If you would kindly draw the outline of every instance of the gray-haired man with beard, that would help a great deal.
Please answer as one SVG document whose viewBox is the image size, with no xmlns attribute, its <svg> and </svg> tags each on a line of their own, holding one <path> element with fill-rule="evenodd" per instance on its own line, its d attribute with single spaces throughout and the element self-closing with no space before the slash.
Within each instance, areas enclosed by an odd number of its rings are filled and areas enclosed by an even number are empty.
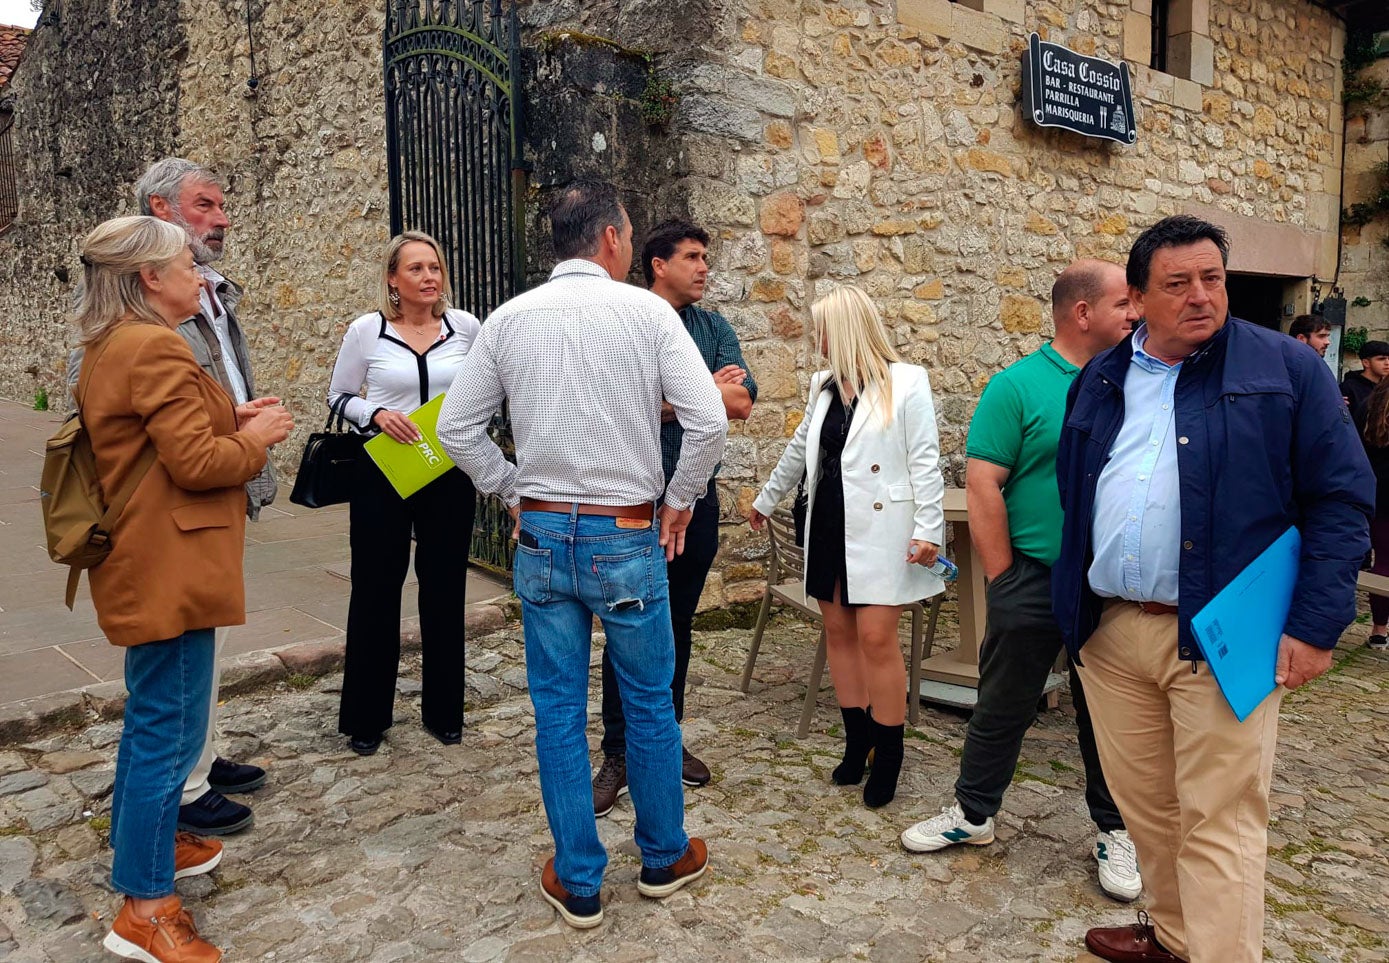
<svg viewBox="0 0 1389 963">
<path fill-rule="evenodd" d="M 223 191 L 214 174 L 202 166 L 182 158 L 168 157 L 153 163 L 136 183 L 135 190 L 141 213 L 176 224 L 185 230 L 203 282 L 200 312 L 175 329 L 188 342 L 198 363 L 221 384 L 236 406 L 279 404 L 278 397 L 256 398 L 246 340 L 235 311 L 243 291 L 211 266 L 224 255 L 225 234 L 229 226 Z M 252 791 L 266 782 L 263 768 L 234 763 L 217 756 L 214 748 L 221 656 L 229 629 L 218 626 L 215 635 L 215 656 L 208 727 L 202 754 L 185 784 L 177 828 L 201 835 L 227 835 L 244 830 L 254 823 L 251 809 L 224 796 Z M 263 472 L 246 484 L 248 516 L 256 519 L 262 507 L 274 500 L 277 488 L 274 472 L 268 462 Z M 75 391 L 83 351 L 79 348 L 69 358 L 68 385 Z"/>
</svg>

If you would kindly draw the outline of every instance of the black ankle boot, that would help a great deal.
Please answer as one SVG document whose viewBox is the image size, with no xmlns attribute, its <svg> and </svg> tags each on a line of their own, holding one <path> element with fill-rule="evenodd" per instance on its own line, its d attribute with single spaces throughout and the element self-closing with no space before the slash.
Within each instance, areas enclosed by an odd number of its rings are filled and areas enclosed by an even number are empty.
<svg viewBox="0 0 1389 963">
<path fill-rule="evenodd" d="M 832 779 L 836 785 L 856 785 L 862 780 L 869 751 L 873 748 L 870 729 L 871 721 L 865 708 L 840 708 L 844 725 L 845 737 L 845 748 L 842 762 L 833 770 Z"/>
<path fill-rule="evenodd" d="M 864 788 L 864 802 L 870 808 L 877 808 L 887 804 L 894 798 L 904 754 L 904 723 L 888 727 L 871 720 L 872 737 L 875 753 L 874 764 Z"/>
</svg>

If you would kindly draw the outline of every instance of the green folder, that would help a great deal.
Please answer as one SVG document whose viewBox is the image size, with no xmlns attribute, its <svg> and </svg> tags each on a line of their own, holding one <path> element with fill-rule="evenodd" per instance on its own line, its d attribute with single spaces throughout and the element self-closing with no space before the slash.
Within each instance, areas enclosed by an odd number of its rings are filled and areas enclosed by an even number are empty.
<svg viewBox="0 0 1389 963">
<path fill-rule="evenodd" d="M 406 416 L 418 426 L 423 438 L 412 444 L 403 444 L 382 433 L 368 440 L 363 447 L 392 484 L 402 498 L 409 497 L 452 468 L 454 464 L 445 452 L 436 434 L 437 421 L 445 395 L 441 394 Z"/>
</svg>

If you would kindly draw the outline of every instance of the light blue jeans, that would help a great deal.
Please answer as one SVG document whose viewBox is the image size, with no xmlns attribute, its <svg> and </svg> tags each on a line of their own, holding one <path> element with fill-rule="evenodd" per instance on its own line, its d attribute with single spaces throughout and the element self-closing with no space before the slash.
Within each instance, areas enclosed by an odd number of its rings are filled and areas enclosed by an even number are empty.
<svg viewBox="0 0 1389 963">
<path fill-rule="evenodd" d="M 586 737 L 592 615 L 602 620 L 627 722 L 626 758 L 628 783 L 637 818 L 634 836 L 645 867 L 664 868 L 678 861 L 687 850 L 681 778 L 681 733 L 675 717 L 670 687 L 674 670 L 674 645 L 669 607 L 666 565 L 656 526 L 640 530 L 619 528 L 612 517 L 524 511 L 521 536 L 513 563 L 515 589 L 522 602 L 528 684 L 536 718 L 536 745 L 543 802 L 556 847 L 555 871 L 567 891 L 582 897 L 599 893 L 608 855 L 598 837 L 591 790 L 591 771 Z"/>
<path fill-rule="evenodd" d="M 125 657 L 125 682 L 128 692 L 113 789 L 110 843 L 114 850 L 112 884 L 117 891 L 136 898 L 155 899 L 174 893 L 174 837 L 184 784 L 201 753 L 207 732 L 214 653 L 214 629 L 189 630 L 179 637 L 127 647 Z"/>
</svg>

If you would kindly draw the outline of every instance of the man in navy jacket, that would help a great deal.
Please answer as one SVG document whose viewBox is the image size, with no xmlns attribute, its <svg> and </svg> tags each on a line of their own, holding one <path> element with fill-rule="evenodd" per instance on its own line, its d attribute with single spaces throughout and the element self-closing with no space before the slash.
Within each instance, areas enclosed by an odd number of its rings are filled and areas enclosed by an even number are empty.
<svg viewBox="0 0 1389 963">
<path fill-rule="evenodd" d="M 1058 455 L 1058 478 L 1065 517 L 1062 546 L 1053 577 L 1053 608 L 1086 689 L 1104 771 L 1138 850 L 1149 898 L 1150 924 L 1090 930 L 1086 947 L 1105 960 L 1210 963 L 1255 963 L 1262 958 L 1268 798 L 1281 694 L 1326 672 L 1340 634 L 1355 616 L 1355 578 L 1367 546 L 1374 479 L 1339 391 L 1323 361 L 1307 345 L 1230 317 L 1224 283 L 1229 241 L 1220 227 L 1183 214 L 1160 221 L 1137 239 L 1126 267 L 1133 300 L 1145 321 L 1130 338 L 1092 360 L 1071 387 Z M 1275 679 L 1281 687 L 1241 724 L 1221 695 L 1191 629 L 1191 617 L 1291 525 L 1302 533 L 1301 567 L 1278 655 Z"/>
</svg>

